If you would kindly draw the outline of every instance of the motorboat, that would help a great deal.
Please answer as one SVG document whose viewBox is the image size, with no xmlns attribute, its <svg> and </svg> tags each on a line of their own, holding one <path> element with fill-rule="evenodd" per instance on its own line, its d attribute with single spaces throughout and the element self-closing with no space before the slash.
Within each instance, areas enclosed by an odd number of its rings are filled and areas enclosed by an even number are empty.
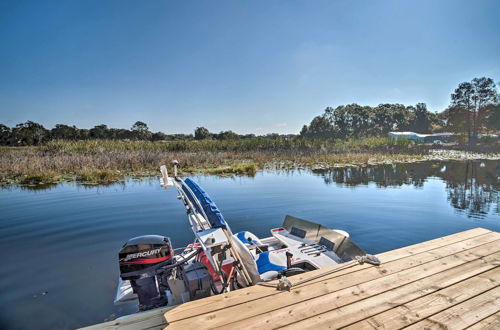
<svg viewBox="0 0 500 330">
<path fill-rule="evenodd" d="M 195 300 L 277 280 L 282 289 L 292 283 L 287 279 L 295 275 L 339 264 L 363 259 L 377 262 L 350 239 L 349 234 L 341 229 L 331 229 L 316 223 L 289 215 L 285 216 L 283 224 L 279 227 L 270 228 L 270 237 L 259 238 L 249 231 L 241 231 L 234 233 L 221 212 L 209 195 L 195 180 L 178 176 L 178 163 L 174 160 L 173 165 L 174 176 L 169 176 L 166 166 L 161 166 L 161 186 L 166 189 L 175 188 L 186 210 L 188 223 L 193 233 L 193 242 L 185 247 L 173 248 L 170 238 L 159 235 L 148 235 L 132 238 L 125 243 L 119 253 L 119 262 L 120 274 L 115 303 L 137 299 L 139 312 L 166 306 L 174 306 Z"/>
</svg>

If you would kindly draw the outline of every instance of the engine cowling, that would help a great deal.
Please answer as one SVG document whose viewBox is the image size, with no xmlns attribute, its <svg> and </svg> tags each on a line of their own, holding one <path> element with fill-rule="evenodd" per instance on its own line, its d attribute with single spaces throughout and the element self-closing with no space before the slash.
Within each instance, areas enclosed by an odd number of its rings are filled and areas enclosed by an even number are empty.
<svg viewBox="0 0 500 330">
<path fill-rule="evenodd" d="M 132 286 L 133 290 L 137 295 L 140 303 L 140 310 L 144 310 L 164 306 L 168 303 L 165 292 L 168 286 L 165 277 L 161 272 L 161 267 L 174 263 L 174 251 L 169 238 L 158 235 L 146 235 L 133 238 L 124 244 L 119 254 L 120 277 L 124 280 L 129 280 Z"/>
</svg>

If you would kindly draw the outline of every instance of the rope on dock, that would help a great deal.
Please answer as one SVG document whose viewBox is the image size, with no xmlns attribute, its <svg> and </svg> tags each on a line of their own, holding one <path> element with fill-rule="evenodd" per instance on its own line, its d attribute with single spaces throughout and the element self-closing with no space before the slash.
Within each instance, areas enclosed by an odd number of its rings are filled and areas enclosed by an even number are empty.
<svg viewBox="0 0 500 330">
<path fill-rule="evenodd" d="M 286 276 L 282 276 L 277 284 L 276 289 L 280 291 L 290 291 L 292 287 L 298 286 L 308 282 L 336 272 L 342 270 L 366 263 L 374 265 L 380 265 L 380 261 L 377 257 L 373 255 L 368 254 L 363 256 L 356 256 L 354 260 L 342 264 L 342 267 L 334 268 L 324 272 L 303 279 L 295 282 L 291 282 Z M 265 285 L 263 282 L 261 285 L 268 286 L 272 285 Z"/>
</svg>

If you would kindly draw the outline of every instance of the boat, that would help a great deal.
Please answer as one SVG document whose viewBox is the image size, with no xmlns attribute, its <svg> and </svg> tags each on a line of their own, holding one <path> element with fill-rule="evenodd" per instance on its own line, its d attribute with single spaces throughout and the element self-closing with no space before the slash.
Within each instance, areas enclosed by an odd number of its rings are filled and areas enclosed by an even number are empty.
<svg viewBox="0 0 500 330">
<path fill-rule="evenodd" d="M 193 243 L 187 246 L 173 249 L 170 238 L 159 235 L 149 235 L 132 238 L 125 243 L 119 253 L 119 261 L 120 275 L 115 302 L 119 303 L 137 299 L 139 312 L 169 306 L 173 306 L 255 285 L 263 285 L 275 280 L 277 289 L 286 290 L 292 286 L 291 277 L 296 275 L 342 263 L 363 262 L 378 263 L 376 257 L 369 255 L 351 240 L 348 233 L 342 230 L 329 228 L 310 221 L 287 215 L 281 227 L 270 228 L 270 237 L 260 238 L 249 231 L 241 231 L 234 233 L 215 203 L 201 186 L 191 178 L 178 177 L 178 161 L 173 161 L 174 176 L 169 176 L 165 165 L 160 167 L 161 175 L 160 183 L 164 189 L 176 188 L 178 197 L 186 209 L 188 221 L 194 235 Z"/>
</svg>

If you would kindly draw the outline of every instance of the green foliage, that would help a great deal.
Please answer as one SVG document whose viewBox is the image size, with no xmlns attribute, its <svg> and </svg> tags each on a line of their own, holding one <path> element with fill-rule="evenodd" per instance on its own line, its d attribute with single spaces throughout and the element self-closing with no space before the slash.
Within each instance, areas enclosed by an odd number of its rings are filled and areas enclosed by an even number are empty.
<svg viewBox="0 0 500 330">
<path fill-rule="evenodd" d="M 205 127 L 197 127 L 195 130 L 194 134 L 194 138 L 197 140 L 203 140 L 211 138 L 211 134 L 212 135 Z"/>
<path fill-rule="evenodd" d="M 239 137 L 239 135 L 232 131 L 228 130 L 229 131 L 222 131 L 218 134 L 215 134 L 215 138 L 219 140 L 223 140 L 238 139 Z"/>
<path fill-rule="evenodd" d="M 488 107 L 487 110 L 487 115 L 486 124 L 487 128 L 496 131 L 500 131 L 500 104 L 497 105 Z"/>
<path fill-rule="evenodd" d="M 475 144 L 478 138 L 478 134 L 488 126 L 488 122 L 486 113 L 488 107 L 498 104 L 500 97 L 493 79 L 484 77 L 479 78 L 475 78 L 470 82 L 464 82 L 460 84 L 451 95 L 451 100 L 450 107 L 456 110 L 446 112 L 448 116 L 448 121 L 454 129 L 460 128 L 463 134 L 467 133 L 469 145 Z M 457 117 L 453 117 L 456 113 Z"/>
<path fill-rule="evenodd" d="M 357 104 L 341 105 L 334 109 L 330 107 L 326 108 L 323 115 L 315 117 L 309 125 L 305 125 L 301 131 L 300 135 L 304 137 L 324 139 L 356 139 L 370 137 L 377 137 L 386 136 L 389 131 L 404 131 L 411 130 L 421 133 L 425 133 L 429 131 L 432 123 L 436 121 L 436 116 L 428 111 L 424 103 L 420 103 L 415 106 L 405 106 L 401 104 L 381 104 L 376 107 L 362 106 Z"/>
<path fill-rule="evenodd" d="M 413 126 L 413 130 L 420 133 L 430 133 L 432 125 L 433 119 L 435 120 L 435 116 L 427 110 L 427 107 L 425 103 L 417 103 L 413 111 L 414 115 Z"/>
<path fill-rule="evenodd" d="M 336 132 L 334 127 L 327 118 L 323 115 L 324 116 L 318 116 L 314 118 L 311 122 L 309 126 L 305 125 L 302 129 L 300 135 L 307 138 L 320 139 L 331 139 L 336 136 Z"/>
<path fill-rule="evenodd" d="M 241 164 L 230 166 L 213 168 L 211 169 L 205 169 L 203 172 L 207 174 L 220 175 L 240 175 L 253 176 L 256 174 L 257 170 L 257 165 L 253 163 L 248 163 L 250 164 Z"/>
<path fill-rule="evenodd" d="M 152 136 L 152 133 L 150 132 L 148 127 L 146 123 L 137 120 L 131 128 L 131 134 L 134 139 L 141 140 L 150 140 Z"/>
<path fill-rule="evenodd" d="M 119 171 L 105 170 L 91 170 L 80 173 L 76 176 L 76 180 L 82 184 L 92 185 L 103 184 L 109 184 L 123 179 L 123 175 Z"/>
<path fill-rule="evenodd" d="M 0 125 L 0 145 L 9 145 L 13 144 L 12 137 L 12 133 L 10 128 L 5 125 L 1 124 Z"/>
<path fill-rule="evenodd" d="M 15 145 L 38 145 L 46 141 L 49 137 L 49 131 L 45 129 L 42 125 L 31 121 L 27 121 L 27 122 L 19 124 L 14 127 L 11 132 L 11 138 Z"/>
<path fill-rule="evenodd" d="M 103 125 L 98 125 L 91 129 L 90 128 L 89 134 L 90 138 L 97 139 L 102 139 L 109 138 L 108 129 L 107 125 Z"/>
<path fill-rule="evenodd" d="M 18 181 L 20 184 L 25 185 L 48 185 L 56 183 L 60 180 L 60 176 L 57 175 L 53 173 L 34 173 L 26 175 L 25 175 L 21 177 Z"/>
<path fill-rule="evenodd" d="M 403 151 L 411 148 L 411 141 L 403 139 L 393 139 L 386 137 L 375 137 L 360 139 L 336 140 L 328 140 L 297 137 L 290 138 L 260 137 L 243 139 L 211 140 L 171 141 L 160 142 L 142 141 L 96 140 L 75 141 L 59 140 L 49 141 L 41 147 L 46 153 L 61 154 L 85 154 L 108 153 L 125 151 L 130 152 L 152 152 L 156 153 L 173 152 L 254 152 L 260 151 L 276 153 L 283 152 L 306 153 L 349 151 L 354 152 L 358 150 L 396 150 Z"/>
<path fill-rule="evenodd" d="M 75 127 L 77 126 L 70 126 L 62 124 L 56 124 L 54 128 L 50 131 L 51 138 L 58 139 L 75 140 L 79 138 L 79 132 L 78 128 Z"/>
<path fill-rule="evenodd" d="M 327 148 L 335 140 L 356 140 L 374 137 L 386 137 L 389 131 L 412 131 L 419 133 L 450 131 L 458 133 L 463 136 L 468 136 L 469 140 L 476 140 L 479 133 L 500 130 L 500 110 L 498 102 L 500 98 L 492 79 L 483 77 L 459 84 L 452 95 L 450 107 L 439 114 L 429 112 L 425 103 L 418 103 L 414 106 L 407 106 L 400 104 L 380 104 L 374 107 L 355 104 L 341 105 L 335 108 L 327 107 L 323 114 L 313 118 L 309 125 L 304 125 L 299 136 L 272 134 L 257 137 L 253 134 L 241 135 L 229 130 L 213 134 L 206 127 L 197 127 L 193 134 L 167 134 L 160 132 L 152 133 L 145 122 L 138 121 L 133 124 L 130 130 L 110 128 L 106 125 L 98 125 L 90 129 L 80 129 L 74 126 L 59 124 L 49 131 L 39 124 L 29 121 L 10 128 L 0 123 L 0 145 L 17 146 L 38 145 L 47 143 L 47 150 L 54 148 L 68 148 L 68 145 L 61 144 L 58 140 L 91 142 L 75 144 L 73 149 L 82 152 L 93 152 L 113 145 L 113 141 L 128 141 L 132 140 L 144 142 L 143 144 L 116 144 L 117 148 L 140 151 L 136 148 L 171 151 L 228 151 L 291 150 L 307 150 L 318 147 Z M 154 142 L 164 142 L 156 146 Z"/>
<path fill-rule="evenodd" d="M 161 132 L 157 132 L 152 134 L 151 139 L 153 141 L 164 141 L 168 139 L 168 138 L 167 134 Z"/>
</svg>

